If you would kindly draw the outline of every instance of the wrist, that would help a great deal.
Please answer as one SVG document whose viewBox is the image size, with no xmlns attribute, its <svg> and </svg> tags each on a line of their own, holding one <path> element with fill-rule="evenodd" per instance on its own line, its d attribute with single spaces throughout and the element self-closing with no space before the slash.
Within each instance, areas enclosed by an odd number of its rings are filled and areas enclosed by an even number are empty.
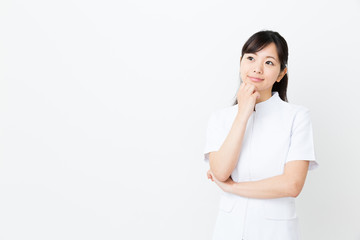
<svg viewBox="0 0 360 240">
<path fill-rule="evenodd" d="M 247 122 L 249 118 L 249 116 L 247 116 L 244 114 L 238 112 L 236 116 L 236 121 L 244 123 L 248 123 Z"/>
<path fill-rule="evenodd" d="M 232 182 L 229 184 L 228 185 L 227 189 L 225 190 L 229 193 L 235 193 L 236 182 L 232 181 L 234 182 Z"/>
</svg>

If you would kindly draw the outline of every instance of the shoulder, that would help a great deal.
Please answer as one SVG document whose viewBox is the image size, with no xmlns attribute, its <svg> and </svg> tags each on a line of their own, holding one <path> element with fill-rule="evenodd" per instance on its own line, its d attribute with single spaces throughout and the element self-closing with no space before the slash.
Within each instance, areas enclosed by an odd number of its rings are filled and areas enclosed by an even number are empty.
<svg viewBox="0 0 360 240">
<path fill-rule="evenodd" d="M 211 117 L 217 119 L 221 120 L 222 119 L 226 119 L 233 116 L 233 115 L 237 113 L 238 105 L 234 105 L 232 106 L 228 106 L 220 108 L 215 110 L 211 113 Z"/>
<path fill-rule="evenodd" d="M 302 105 L 284 102 L 283 105 L 286 110 L 288 118 L 287 118 L 291 123 L 293 128 L 297 128 L 299 126 L 306 126 L 311 125 L 311 120 L 310 109 L 307 107 Z"/>
<path fill-rule="evenodd" d="M 310 110 L 308 107 L 302 105 L 291 103 L 286 102 L 281 100 L 280 104 L 282 109 L 293 115 L 304 114 L 309 114 Z"/>
<path fill-rule="evenodd" d="M 208 122 L 211 125 L 224 126 L 229 122 L 231 122 L 234 118 L 237 112 L 237 105 L 232 105 L 234 106 L 228 106 L 220 108 L 217 109 L 212 112 L 211 113 Z"/>
</svg>

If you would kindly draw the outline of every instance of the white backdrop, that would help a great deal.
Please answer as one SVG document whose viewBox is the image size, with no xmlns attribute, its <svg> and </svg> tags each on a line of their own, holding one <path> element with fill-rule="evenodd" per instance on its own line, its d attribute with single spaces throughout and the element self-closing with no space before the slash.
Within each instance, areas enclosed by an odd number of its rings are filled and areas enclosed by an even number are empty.
<svg viewBox="0 0 360 240">
<path fill-rule="evenodd" d="M 216 218 L 220 189 L 206 177 L 207 166 L 202 162 L 206 123 L 212 111 L 232 104 L 238 87 L 239 56 L 242 46 L 251 35 L 260 30 L 276 30 L 287 40 L 289 47 L 289 80 L 288 97 L 290 102 L 308 107 L 312 114 L 316 154 L 321 168 L 309 173 L 303 190 L 297 200 L 297 208 L 304 240 L 317 240 L 360 239 L 360 200 L 359 107 L 360 1 L 211 1 L 207 0 L 155 1 L 88 1 L 74 0 L 48 1 L 2 0 L 0 6 L 0 240 L 47 239 L 210 239 Z"/>
</svg>

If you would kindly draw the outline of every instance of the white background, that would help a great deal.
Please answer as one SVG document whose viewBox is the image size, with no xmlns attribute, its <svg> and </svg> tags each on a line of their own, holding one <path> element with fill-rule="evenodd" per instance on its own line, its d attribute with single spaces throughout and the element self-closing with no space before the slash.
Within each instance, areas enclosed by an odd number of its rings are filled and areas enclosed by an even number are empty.
<svg viewBox="0 0 360 240">
<path fill-rule="evenodd" d="M 304 240 L 317 240 L 360 239 L 360 192 L 359 115 L 360 1 L 202 1 L 198 0 L 176 1 L 83 1 L 79 0 L 43 1 L 1 1 L 0 14 L 0 240 L 37 239 L 210 239 L 216 218 L 220 189 L 206 177 L 207 166 L 203 163 L 206 123 L 212 111 L 232 104 L 239 84 L 238 76 L 240 51 L 246 40 L 254 33 L 261 30 L 276 30 L 287 40 L 289 47 L 289 102 L 306 106 L 311 110 L 317 159 L 321 167 L 309 173 L 303 190 L 297 200 L 297 208 Z"/>
</svg>

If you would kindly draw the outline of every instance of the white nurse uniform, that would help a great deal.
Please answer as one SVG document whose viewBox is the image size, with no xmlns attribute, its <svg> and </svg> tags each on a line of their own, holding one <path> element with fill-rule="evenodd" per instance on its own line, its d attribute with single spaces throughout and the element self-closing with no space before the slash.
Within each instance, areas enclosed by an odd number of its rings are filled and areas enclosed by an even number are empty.
<svg viewBox="0 0 360 240">
<path fill-rule="evenodd" d="M 253 181 L 259 180 L 282 174 L 286 163 L 295 160 L 310 160 L 308 170 L 316 169 L 319 165 L 315 160 L 312 128 L 309 110 L 303 106 L 287 103 L 280 98 L 278 92 L 272 92 L 272 97 L 255 105 L 255 110 L 248 120 L 240 154 L 237 164 L 231 175 L 232 179 L 236 182 Z M 213 233 L 213 240 L 299 240 L 300 236 L 295 204 L 295 198 L 291 197 L 264 199 L 248 198 L 221 191 L 221 195 L 218 214 Z M 209 153 L 219 150 L 230 130 L 238 110 L 238 105 L 218 109 L 212 113 L 208 121 L 206 141 L 204 151 L 204 160 L 209 165 Z"/>
</svg>

